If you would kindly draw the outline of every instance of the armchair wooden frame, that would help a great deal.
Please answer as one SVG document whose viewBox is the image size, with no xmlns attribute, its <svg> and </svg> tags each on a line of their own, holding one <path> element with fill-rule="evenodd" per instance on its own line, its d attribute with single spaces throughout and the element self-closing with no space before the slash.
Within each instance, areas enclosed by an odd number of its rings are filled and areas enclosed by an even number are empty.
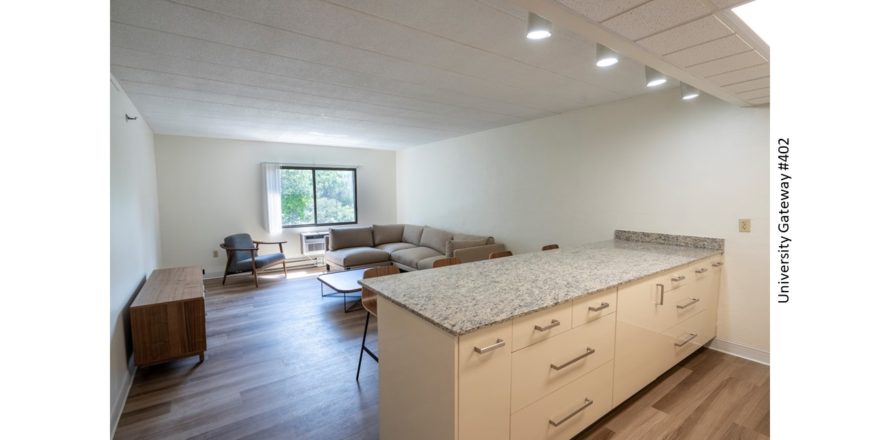
<svg viewBox="0 0 880 440">
<path fill-rule="evenodd" d="M 225 244 L 221 242 L 220 247 L 226 251 L 227 257 L 227 262 L 222 282 L 222 285 L 225 285 L 227 276 L 242 273 L 248 273 L 247 271 L 241 272 L 232 272 L 231 269 L 233 262 L 232 258 L 232 253 L 238 251 L 250 252 L 251 264 L 251 270 L 250 272 L 253 276 L 255 287 L 259 287 L 258 280 L 258 270 L 256 266 L 256 257 L 258 253 L 260 245 L 278 244 L 279 248 L 279 252 L 283 254 L 283 245 L 288 241 L 277 241 L 273 242 L 261 241 L 252 241 L 256 245 L 252 248 L 227 248 Z M 285 278 L 287 275 L 286 258 L 279 261 L 283 266 Z M 277 262 L 261 268 L 263 271 L 278 264 Z"/>
</svg>

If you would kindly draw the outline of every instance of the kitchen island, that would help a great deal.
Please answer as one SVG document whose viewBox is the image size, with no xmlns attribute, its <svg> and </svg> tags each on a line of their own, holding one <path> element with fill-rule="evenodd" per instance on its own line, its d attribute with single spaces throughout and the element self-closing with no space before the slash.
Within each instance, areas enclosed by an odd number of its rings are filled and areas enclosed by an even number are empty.
<svg viewBox="0 0 880 440">
<path fill-rule="evenodd" d="M 384 439 L 413 438 L 427 439 L 570 438 L 714 337 L 718 291 L 722 267 L 723 240 L 616 230 L 615 239 L 570 249 L 539 252 L 366 280 L 361 283 L 379 294 L 380 436 Z"/>
</svg>

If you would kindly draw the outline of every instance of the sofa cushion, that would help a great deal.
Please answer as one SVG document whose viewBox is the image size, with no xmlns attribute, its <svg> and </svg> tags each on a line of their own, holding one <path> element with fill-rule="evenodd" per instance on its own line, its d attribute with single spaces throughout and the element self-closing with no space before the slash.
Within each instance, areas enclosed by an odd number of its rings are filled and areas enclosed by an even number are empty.
<svg viewBox="0 0 880 440">
<path fill-rule="evenodd" d="M 389 261 L 390 257 L 389 253 L 382 250 L 369 247 L 353 247 L 326 252 L 324 258 L 328 261 L 338 266 L 349 267 L 376 263 L 380 263 L 385 261 Z"/>
<path fill-rule="evenodd" d="M 433 249 L 426 247 L 415 247 L 408 249 L 401 250 L 394 252 L 391 256 L 391 260 L 412 268 L 418 268 L 418 262 L 426 258 L 444 255 Z"/>
<path fill-rule="evenodd" d="M 447 241 L 446 245 L 445 252 L 446 257 L 453 257 L 455 250 L 466 248 L 486 245 L 486 240 L 460 240 L 456 239 L 454 240 Z"/>
<path fill-rule="evenodd" d="M 403 242 L 410 243 L 414 245 L 419 246 L 423 228 L 422 226 L 417 226 L 408 224 L 404 225 L 403 236 Z"/>
<path fill-rule="evenodd" d="M 438 255 L 431 257 L 425 258 L 421 260 L 417 263 L 417 269 L 422 270 L 427 269 L 431 269 L 433 266 L 433 262 L 441 259 L 445 259 L 447 257 L 444 255 Z"/>
<path fill-rule="evenodd" d="M 456 233 L 453 238 L 453 240 L 460 241 L 483 241 L 482 245 L 483 244 L 494 244 L 495 242 L 494 237 L 488 236 L 483 236 L 466 234 L 462 234 Z"/>
<path fill-rule="evenodd" d="M 352 228 L 330 228 L 329 232 L 329 243 L 331 251 L 348 248 L 361 247 L 369 247 L 373 246 L 373 237 L 371 227 L 354 227 Z"/>
<path fill-rule="evenodd" d="M 408 243 L 399 242 L 395 243 L 387 243 L 374 246 L 378 249 L 380 249 L 389 253 L 393 253 L 402 250 L 416 247 L 415 245 Z"/>
<path fill-rule="evenodd" d="M 403 241 L 403 237 L 404 225 L 400 224 L 396 224 L 394 225 L 373 225 L 373 241 L 374 245 L 379 245 L 387 243 L 398 243 Z"/>
<path fill-rule="evenodd" d="M 422 233 L 420 241 L 420 246 L 424 246 L 429 247 L 441 253 L 445 253 L 447 241 L 452 240 L 453 234 L 439 229 L 428 227 L 426 226 Z"/>
</svg>

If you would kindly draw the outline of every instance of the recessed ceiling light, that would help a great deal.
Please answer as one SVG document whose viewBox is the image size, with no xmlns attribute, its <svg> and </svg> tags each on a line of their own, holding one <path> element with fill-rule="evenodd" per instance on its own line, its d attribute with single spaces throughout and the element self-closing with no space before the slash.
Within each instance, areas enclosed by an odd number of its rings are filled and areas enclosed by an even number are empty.
<svg viewBox="0 0 880 440">
<path fill-rule="evenodd" d="M 619 57 L 617 53 L 605 46 L 597 43 L 596 50 L 597 55 L 596 58 L 596 66 L 601 67 L 607 67 L 615 65 L 619 62 Z"/>
<path fill-rule="evenodd" d="M 683 82 L 681 84 L 681 100 L 691 100 L 696 98 L 700 96 L 700 90 Z"/>
<path fill-rule="evenodd" d="M 646 80 L 646 86 L 650 88 L 659 86 L 665 84 L 667 81 L 667 77 L 661 73 L 654 69 L 648 66 L 645 66 Z"/>
<path fill-rule="evenodd" d="M 549 38 L 552 34 L 552 22 L 529 11 L 527 33 L 526 38 L 533 40 L 539 40 Z"/>
</svg>

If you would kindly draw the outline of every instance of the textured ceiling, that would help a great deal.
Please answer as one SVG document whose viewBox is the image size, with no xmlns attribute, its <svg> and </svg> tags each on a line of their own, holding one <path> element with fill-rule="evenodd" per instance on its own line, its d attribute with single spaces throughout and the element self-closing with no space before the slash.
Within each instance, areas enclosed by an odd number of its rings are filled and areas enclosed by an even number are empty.
<svg viewBox="0 0 880 440">
<path fill-rule="evenodd" d="M 648 51 L 657 59 L 673 65 L 747 104 L 756 105 L 769 103 L 769 47 L 728 9 L 748 2 L 748 0 L 553 0 L 604 29 L 617 35 Z"/>
<path fill-rule="evenodd" d="M 643 65 L 627 58 L 610 70 L 594 68 L 595 43 L 557 26 L 549 40 L 529 41 L 524 36 L 528 11 L 502 0 L 111 0 L 111 70 L 156 133 L 165 134 L 396 149 L 444 139 L 646 93 Z M 683 65 L 693 65 L 745 95 L 768 87 L 766 63 L 755 65 L 756 72 L 736 70 L 741 63 L 758 63 L 730 31 L 698 19 L 685 24 L 710 46 L 693 45 L 691 37 L 668 27 L 706 14 L 705 9 L 678 7 L 679 1 L 658 0 L 645 4 L 639 1 L 564 2 L 615 30 Z M 653 20 L 651 14 L 667 3 L 671 7 L 662 20 Z M 766 97 L 754 96 L 750 102 L 766 101 Z M 709 61 L 720 54 L 733 56 Z"/>
</svg>

